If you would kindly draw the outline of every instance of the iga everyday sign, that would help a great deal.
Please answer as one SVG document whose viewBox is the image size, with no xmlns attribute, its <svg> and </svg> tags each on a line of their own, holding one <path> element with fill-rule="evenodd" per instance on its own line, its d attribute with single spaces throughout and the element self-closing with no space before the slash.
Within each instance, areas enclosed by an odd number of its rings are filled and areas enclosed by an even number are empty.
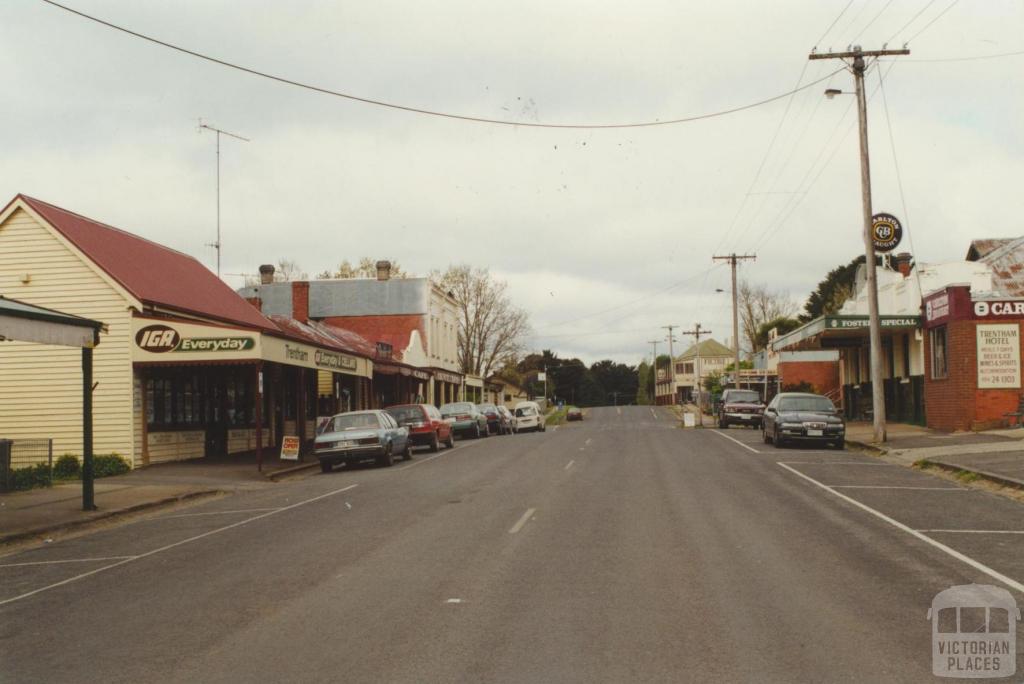
<svg viewBox="0 0 1024 684">
<path fill-rule="evenodd" d="M 1020 388 L 1021 382 L 1019 324 L 984 324 L 976 326 L 977 342 L 977 375 L 978 389 Z"/>
</svg>

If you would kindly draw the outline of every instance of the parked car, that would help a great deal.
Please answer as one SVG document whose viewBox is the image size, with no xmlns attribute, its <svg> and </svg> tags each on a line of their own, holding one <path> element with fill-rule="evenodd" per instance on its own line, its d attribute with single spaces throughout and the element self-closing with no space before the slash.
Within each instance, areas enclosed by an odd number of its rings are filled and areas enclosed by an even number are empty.
<svg viewBox="0 0 1024 684">
<path fill-rule="evenodd" d="M 315 452 L 323 472 L 330 472 L 334 465 L 372 459 L 376 460 L 377 464 L 384 467 L 391 466 L 395 455 L 399 454 L 406 460 L 412 459 L 412 446 L 408 428 L 400 426 L 391 415 L 381 409 L 343 413 L 333 416 L 322 432 L 315 440 Z"/>
<path fill-rule="evenodd" d="M 545 418 L 536 402 L 527 401 L 517 403 L 514 410 L 515 424 L 517 431 L 521 432 L 526 430 L 541 431 L 546 431 Z"/>
<path fill-rule="evenodd" d="M 486 416 L 488 431 L 492 434 L 503 435 L 511 432 L 511 426 L 504 418 L 498 410 L 497 405 L 485 403 L 477 405 L 478 410 Z"/>
<path fill-rule="evenodd" d="M 772 443 L 777 447 L 782 447 L 788 442 L 807 442 L 832 443 L 838 450 L 845 447 L 845 421 L 828 398 L 824 396 L 806 393 L 780 393 L 765 408 L 763 416 L 762 435 L 764 443 Z"/>
<path fill-rule="evenodd" d="M 566 417 L 566 421 L 583 421 L 583 411 L 578 407 L 572 406 L 567 410 Z"/>
<path fill-rule="evenodd" d="M 507 407 L 500 405 L 496 408 L 502 416 L 508 427 L 508 432 L 514 435 L 517 431 L 515 425 L 515 419 L 511 411 Z"/>
<path fill-rule="evenodd" d="M 443 442 L 448 448 L 454 447 L 454 434 L 451 423 L 443 418 L 439 410 L 430 404 L 408 404 L 393 406 L 386 408 L 386 412 L 393 417 L 400 426 L 406 426 L 409 430 L 409 435 L 413 445 L 430 447 L 430 451 L 437 452 Z"/>
<path fill-rule="evenodd" d="M 745 425 L 758 428 L 761 426 L 764 403 L 761 398 L 760 393 L 754 390 L 738 389 L 725 389 L 721 397 L 718 418 L 718 427 L 724 429 L 733 424 Z"/>
<path fill-rule="evenodd" d="M 468 435 L 476 438 L 489 435 L 486 416 L 478 410 L 477 406 L 470 402 L 455 402 L 440 406 L 440 412 L 444 419 L 451 420 L 452 428 L 457 435 L 464 436 Z"/>
</svg>

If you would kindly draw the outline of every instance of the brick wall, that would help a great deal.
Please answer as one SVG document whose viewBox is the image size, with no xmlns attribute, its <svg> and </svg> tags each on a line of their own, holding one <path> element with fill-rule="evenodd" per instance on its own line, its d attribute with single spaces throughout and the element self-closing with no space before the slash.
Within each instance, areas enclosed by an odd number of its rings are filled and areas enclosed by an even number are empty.
<svg viewBox="0 0 1024 684">
<path fill-rule="evenodd" d="M 813 386 L 815 393 L 824 394 L 837 390 L 840 386 L 839 362 L 835 361 L 804 361 L 800 362 L 790 361 L 779 361 L 778 370 L 780 387 L 799 384 L 805 381 Z"/>
<path fill-rule="evenodd" d="M 1021 389 L 977 389 L 977 350 L 976 325 L 980 321 L 970 320 L 951 320 L 947 325 L 948 378 L 935 380 L 931 376 L 931 347 L 927 332 L 924 346 L 925 356 L 925 404 L 927 426 L 946 431 L 964 431 L 996 427 L 1003 423 L 1003 414 L 1017 411 Z M 1018 323 L 1022 321 L 1012 320 L 999 322 Z"/>
</svg>

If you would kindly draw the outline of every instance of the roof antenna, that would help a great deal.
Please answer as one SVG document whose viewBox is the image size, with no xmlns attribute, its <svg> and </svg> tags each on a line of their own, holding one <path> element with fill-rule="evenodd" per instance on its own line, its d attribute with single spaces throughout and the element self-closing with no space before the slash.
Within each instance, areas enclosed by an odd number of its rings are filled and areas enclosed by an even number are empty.
<svg viewBox="0 0 1024 684">
<path fill-rule="evenodd" d="M 251 140 L 241 136 L 218 128 L 204 123 L 200 117 L 198 127 L 198 132 L 201 133 L 205 129 L 216 133 L 217 182 L 217 213 L 216 242 L 205 245 L 215 248 L 217 256 L 216 260 L 217 266 L 216 270 L 218 278 L 221 276 L 221 250 L 220 191 L 220 138 L 221 134 L 246 142 Z"/>
</svg>

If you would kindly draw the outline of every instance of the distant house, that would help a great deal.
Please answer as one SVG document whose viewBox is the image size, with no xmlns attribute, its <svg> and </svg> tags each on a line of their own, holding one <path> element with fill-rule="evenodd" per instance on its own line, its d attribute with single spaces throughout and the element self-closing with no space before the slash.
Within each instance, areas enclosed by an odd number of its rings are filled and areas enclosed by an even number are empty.
<svg viewBox="0 0 1024 684">
<path fill-rule="evenodd" d="M 723 374 L 727 366 L 733 363 L 734 355 L 733 350 L 713 339 L 708 339 L 692 346 L 675 359 L 675 395 L 677 401 L 691 401 L 695 399 L 698 387 L 702 387 L 703 381 L 714 373 Z"/>
<path fill-rule="evenodd" d="M 425 401 L 438 405 L 458 399 L 463 393 L 465 377 L 459 372 L 457 340 L 459 326 L 455 299 L 427 278 L 391 278 L 391 263 L 379 261 L 377 278 L 340 279 L 284 282 L 273 282 L 273 266 L 261 266 L 262 284 L 242 288 L 239 294 L 259 306 L 263 314 L 291 316 L 299 320 L 309 320 L 357 334 L 377 346 L 374 367 L 374 404 L 381 405 L 414 401 Z"/>
</svg>

